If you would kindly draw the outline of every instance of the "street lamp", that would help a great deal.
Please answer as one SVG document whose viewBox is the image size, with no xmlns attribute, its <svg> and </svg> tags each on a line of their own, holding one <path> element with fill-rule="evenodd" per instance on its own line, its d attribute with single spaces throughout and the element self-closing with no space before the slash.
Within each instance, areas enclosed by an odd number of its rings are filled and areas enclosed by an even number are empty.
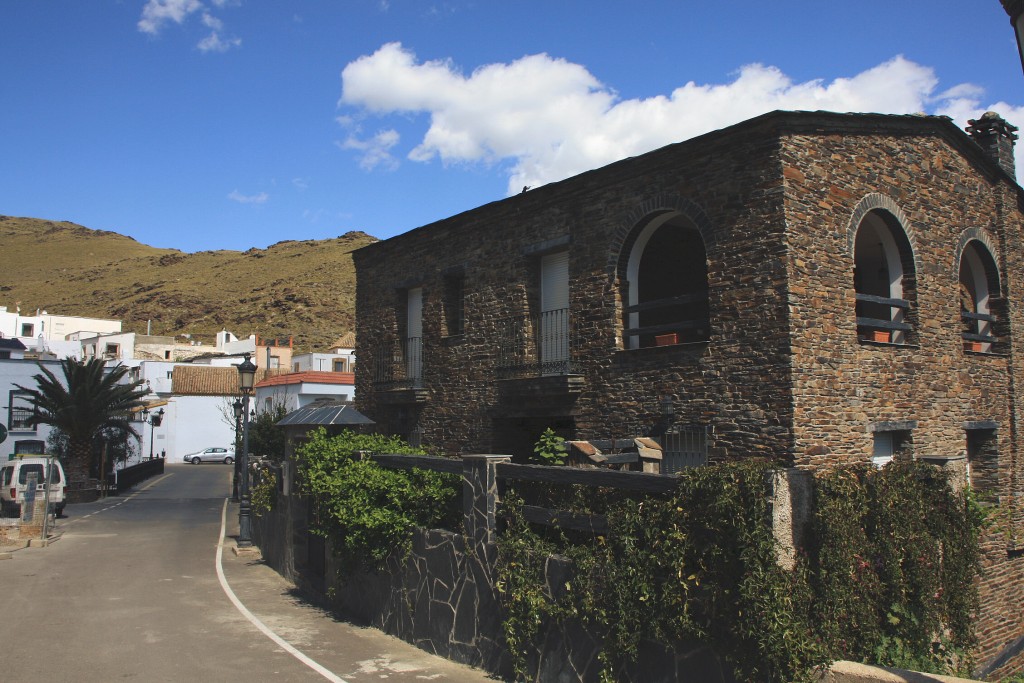
<svg viewBox="0 0 1024 683">
<path fill-rule="evenodd" d="M 237 542 L 238 547 L 248 547 L 252 545 L 251 536 L 251 515 L 249 489 L 248 458 L 249 410 L 249 400 L 254 388 L 257 366 L 251 362 L 249 354 L 245 354 L 243 362 L 237 366 L 239 377 L 239 388 L 242 395 L 243 440 L 241 457 L 237 459 L 240 463 L 239 512 L 239 534 Z"/>
<path fill-rule="evenodd" d="M 143 407 L 141 411 L 141 419 L 143 426 L 139 435 L 139 461 L 142 462 L 145 456 L 144 447 L 144 438 L 145 426 L 149 421 L 149 412 L 147 408 Z"/>
<path fill-rule="evenodd" d="M 244 408 L 241 399 L 236 399 L 232 405 L 235 421 L 235 442 L 236 456 L 234 460 L 232 491 L 232 501 L 237 502 L 239 495 L 238 486 L 239 488 L 239 476 L 240 462 L 238 456 L 238 451 L 242 449 L 241 438 L 241 419 Z"/>
<path fill-rule="evenodd" d="M 162 408 L 151 415 L 150 414 L 151 434 L 151 439 L 149 460 L 154 460 L 154 454 L 153 441 L 155 433 L 155 428 L 160 426 L 162 422 L 162 418 L 164 414 L 164 410 Z"/>
<path fill-rule="evenodd" d="M 1009 16 L 1015 32 L 1022 65 L 1024 69 L 1024 0 L 1000 0 L 1004 9 Z"/>
</svg>

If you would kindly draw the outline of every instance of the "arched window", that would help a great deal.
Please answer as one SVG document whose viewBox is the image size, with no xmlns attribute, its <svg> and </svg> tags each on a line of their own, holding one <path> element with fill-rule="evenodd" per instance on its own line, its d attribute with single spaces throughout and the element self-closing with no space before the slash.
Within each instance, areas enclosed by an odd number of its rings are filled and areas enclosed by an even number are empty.
<svg viewBox="0 0 1024 683">
<path fill-rule="evenodd" d="M 978 240 L 970 240 L 961 254 L 959 272 L 959 292 L 962 326 L 961 334 L 965 350 L 980 352 L 991 352 L 997 340 L 993 327 L 997 320 L 993 310 L 993 304 L 999 293 L 998 273 L 994 259 L 986 246 Z"/>
<path fill-rule="evenodd" d="M 872 210 L 867 213 L 859 223 L 854 244 L 854 283 L 856 294 L 856 321 L 859 339 L 887 343 L 906 343 L 913 330 L 909 316 L 914 287 L 913 257 L 908 238 L 893 214 L 883 210 Z"/>
<path fill-rule="evenodd" d="M 625 268 L 625 346 L 632 349 L 660 345 L 666 345 L 707 340 L 709 335 L 708 306 L 708 275 L 706 249 L 700 233 L 692 223 L 678 212 L 654 214 L 635 228 L 635 236 Z"/>
</svg>

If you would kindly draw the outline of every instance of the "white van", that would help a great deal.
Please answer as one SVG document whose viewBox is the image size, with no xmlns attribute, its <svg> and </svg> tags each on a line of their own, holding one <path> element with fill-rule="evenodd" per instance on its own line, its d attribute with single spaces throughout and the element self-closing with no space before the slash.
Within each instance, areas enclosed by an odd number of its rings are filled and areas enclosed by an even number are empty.
<svg viewBox="0 0 1024 683">
<path fill-rule="evenodd" d="M 66 478 L 59 459 L 42 456 L 16 456 L 0 466 L 0 507 L 3 513 L 14 516 L 20 516 L 22 503 L 24 503 L 26 487 L 30 474 L 35 474 L 37 483 L 36 500 L 42 499 L 46 495 L 45 474 L 48 466 L 50 470 L 50 478 L 49 505 L 60 517 L 66 504 L 65 498 Z"/>
</svg>

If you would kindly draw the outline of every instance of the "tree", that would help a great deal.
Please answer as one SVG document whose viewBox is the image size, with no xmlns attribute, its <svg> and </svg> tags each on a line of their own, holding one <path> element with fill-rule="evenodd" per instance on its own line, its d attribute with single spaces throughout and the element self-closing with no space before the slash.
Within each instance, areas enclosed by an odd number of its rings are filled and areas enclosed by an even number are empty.
<svg viewBox="0 0 1024 683">
<path fill-rule="evenodd" d="M 278 404 L 260 412 L 249 422 L 249 452 L 257 456 L 266 456 L 277 462 L 284 460 L 286 441 L 284 428 L 275 426 L 288 412 L 283 405 Z"/>
<path fill-rule="evenodd" d="M 91 470 L 99 471 L 98 465 L 93 466 L 98 453 L 93 445 L 102 437 L 109 438 L 139 436 L 130 423 L 131 410 L 141 406 L 147 390 L 138 388 L 144 383 L 140 381 L 122 383 L 129 369 L 121 364 L 109 369 L 101 358 L 82 361 L 70 358 L 61 361 L 63 380 L 40 364 L 41 373 L 33 376 L 38 388 L 15 386 L 28 393 L 28 399 L 33 408 L 30 424 L 46 424 L 61 432 L 66 441 L 65 466 L 70 488 L 75 491 L 90 488 Z"/>
</svg>

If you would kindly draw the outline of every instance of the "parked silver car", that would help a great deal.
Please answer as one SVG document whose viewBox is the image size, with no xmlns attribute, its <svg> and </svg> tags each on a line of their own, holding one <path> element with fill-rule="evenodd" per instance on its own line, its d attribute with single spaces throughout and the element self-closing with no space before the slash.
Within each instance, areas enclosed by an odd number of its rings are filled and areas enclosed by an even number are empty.
<svg viewBox="0 0 1024 683">
<path fill-rule="evenodd" d="M 197 452 L 185 455 L 183 461 L 197 465 L 203 462 L 215 462 L 229 464 L 233 464 L 235 457 L 235 453 L 234 448 L 214 447 L 210 447 Z"/>
</svg>

